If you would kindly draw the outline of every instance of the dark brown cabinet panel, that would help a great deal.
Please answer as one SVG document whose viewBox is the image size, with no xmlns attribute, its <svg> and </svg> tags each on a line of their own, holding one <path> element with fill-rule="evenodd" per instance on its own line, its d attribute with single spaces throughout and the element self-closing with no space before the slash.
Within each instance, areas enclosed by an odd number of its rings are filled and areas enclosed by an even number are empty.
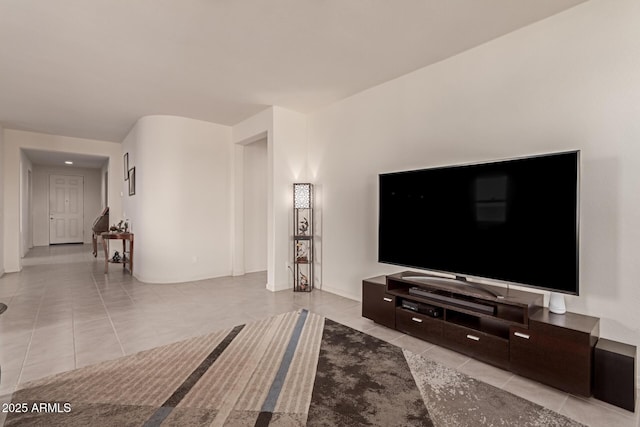
<svg viewBox="0 0 640 427">
<path fill-rule="evenodd" d="M 472 357 L 503 368 L 508 368 L 509 364 L 509 340 L 450 323 L 445 323 L 444 328 L 444 337 L 447 342 L 447 346 L 457 351 Z"/>
<path fill-rule="evenodd" d="M 370 279 L 363 281 L 362 286 L 362 316 L 370 319 L 377 323 L 391 328 L 395 328 L 395 319 L 396 297 L 392 295 L 387 295 L 384 276 L 379 277 Z"/>
<path fill-rule="evenodd" d="M 432 318 L 422 314 L 407 310 L 398 307 L 396 311 L 396 329 L 407 334 L 438 344 L 442 342 L 443 330 L 443 320 Z"/>
<path fill-rule="evenodd" d="M 595 347 L 594 362 L 594 397 L 633 412 L 636 404 L 636 346 L 612 341 L 605 339 L 599 339 Z"/>
<path fill-rule="evenodd" d="M 571 393 L 590 397 L 592 388 L 592 364 L 594 347 L 599 333 L 599 322 L 597 318 L 570 313 L 559 315 L 551 314 L 546 308 L 530 318 L 530 328 L 510 327 L 510 352 L 511 370 L 522 375 Z"/>
</svg>

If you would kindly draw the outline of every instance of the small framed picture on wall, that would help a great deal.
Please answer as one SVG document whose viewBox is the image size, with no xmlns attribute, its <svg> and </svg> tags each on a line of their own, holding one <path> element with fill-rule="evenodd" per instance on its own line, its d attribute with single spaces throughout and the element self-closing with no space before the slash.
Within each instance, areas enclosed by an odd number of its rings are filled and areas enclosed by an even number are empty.
<svg viewBox="0 0 640 427">
<path fill-rule="evenodd" d="M 136 182 L 135 175 L 135 167 L 132 168 L 128 170 L 129 190 L 129 196 L 135 195 L 135 186 Z"/>
<path fill-rule="evenodd" d="M 128 153 L 129 152 L 125 153 L 123 157 L 124 167 L 124 179 L 126 182 L 129 178 L 129 157 Z"/>
</svg>

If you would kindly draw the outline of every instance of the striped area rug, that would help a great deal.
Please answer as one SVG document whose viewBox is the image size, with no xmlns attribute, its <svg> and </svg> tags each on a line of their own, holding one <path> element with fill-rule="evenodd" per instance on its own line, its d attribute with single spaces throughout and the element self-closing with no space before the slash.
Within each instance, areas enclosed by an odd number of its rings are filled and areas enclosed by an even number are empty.
<svg viewBox="0 0 640 427">
<path fill-rule="evenodd" d="M 443 367 L 414 354 L 305 310 L 301 310 L 145 351 L 118 359 L 64 373 L 26 384 L 12 396 L 12 403 L 24 405 L 25 411 L 9 413 L 5 425 L 10 426 L 302 426 L 416 426 L 481 425 L 578 426 L 575 422 L 532 403 Z M 502 403 L 499 412 L 487 399 Z"/>
</svg>

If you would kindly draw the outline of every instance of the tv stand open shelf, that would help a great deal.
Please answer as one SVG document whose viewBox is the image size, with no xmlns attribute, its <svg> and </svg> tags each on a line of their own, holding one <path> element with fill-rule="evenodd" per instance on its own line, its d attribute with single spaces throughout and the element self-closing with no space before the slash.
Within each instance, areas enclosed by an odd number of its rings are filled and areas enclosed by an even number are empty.
<svg viewBox="0 0 640 427">
<path fill-rule="evenodd" d="M 482 289 L 466 284 L 414 272 L 403 272 L 395 274 L 363 280 L 363 296 L 362 315 L 380 324 L 468 355 L 472 357 L 575 394 L 586 396 L 591 396 L 592 355 L 599 333 L 599 319 L 572 313 L 565 315 L 554 315 L 543 307 L 543 294 L 486 285 Z"/>
</svg>

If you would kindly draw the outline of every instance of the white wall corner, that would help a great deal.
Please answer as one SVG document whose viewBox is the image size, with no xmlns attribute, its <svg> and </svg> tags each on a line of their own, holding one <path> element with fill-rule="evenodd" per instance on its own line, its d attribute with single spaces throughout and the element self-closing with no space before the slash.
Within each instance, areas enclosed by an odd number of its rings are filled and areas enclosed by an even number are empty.
<svg viewBox="0 0 640 427">
<path fill-rule="evenodd" d="M 292 184 L 296 182 L 308 182 L 308 116 L 303 114 L 279 107 L 274 107 L 273 142 L 272 152 L 273 178 L 273 199 L 274 261 L 275 271 L 274 278 L 275 289 L 286 289 L 294 287 L 289 267 L 292 263 L 294 254 L 292 242 L 293 225 Z"/>
<path fill-rule="evenodd" d="M 274 107 L 269 107 L 257 114 L 233 126 L 231 132 L 231 137 L 233 146 L 232 201 L 233 234 L 232 238 L 233 266 L 234 275 L 240 275 L 245 273 L 244 252 L 244 243 L 245 239 L 244 228 L 244 146 L 266 138 L 267 142 L 267 281 L 266 288 L 273 291 L 275 280 L 274 276 L 275 268 L 273 214 L 273 125 Z"/>
<path fill-rule="evenodd" d="M 1 271 L 0 277 L 5 273 L 5 252 L 4 248 L 5 242 L 4 243 L 5 229 L 5 207 L 4 202 L 5 184 L 5 178 L 4 174 L 5 170 L 4 164 L 5 154 L 4 150 L 5 146 L 4 141 L 4 129 L 0 124 L 0 273 Z"/>
<path fill-rule="evenodd" d="M 232 227 L 231 241 L 230 243 L 232 250 L 232 276 L 240 276 L 245 274 L 244 259 L 244 205 L 243 201 L 244 175 L 244 146 L 237 143 L 233 145 L 231 166 L 232 184 L 230 212 Z"/>
</svg>

